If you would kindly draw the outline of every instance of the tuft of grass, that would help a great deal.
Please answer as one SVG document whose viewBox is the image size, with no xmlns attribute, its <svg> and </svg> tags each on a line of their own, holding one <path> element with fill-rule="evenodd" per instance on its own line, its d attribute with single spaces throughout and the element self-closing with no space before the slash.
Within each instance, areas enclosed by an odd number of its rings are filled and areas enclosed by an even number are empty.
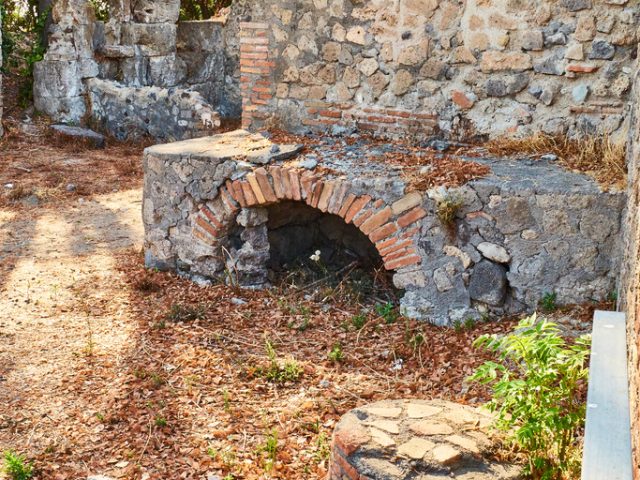
<svg viewBox="0 0 640 480">
<path fill-rule="evenodd" d="M 444 226 L 452 226 L 458 212 L 464 203 L 462 198 L 458 195 L 452 193 L 448 193 L 438 200 L 436 205 L 437 211 L 437 216 Z"/>
<path fill-rule="evenodd" d="M 154 422 L 157 428 L 163 428 L 167 426 L 168 424 L 167 419 L 161 416 L 156 416 Z"/>
<path fill-rule="evenodd" d="M 553 292 L 554 293 L 548 292 L 550 293 L 545 293 L 538 303 L 543 312 L 548 313 L 554 312 L 558 309 L 557 300 L 557 293 Z"/>
<path fill-rule="evenodd" d="M 265 463 L 264 467 L 266 472 L 270 472 L 272 470 L 275 463 L 277 459 L 278 449 L 278 434 L 275 429 L 266 435 L 265 442 L 257 448 L 257 453 L 264 453 L 266 456 Z"/>
<path fill-rule="evenodd" d="M 491 141 L 485 146 L 491 154 L 499 156 L 541 156 L 547 154 L 552 154 L 558 157 L 559 162 L 571 169 L 583 172 L 591 176 L 604 186 L 609 187 L 624 183 L 627 174 L 626 155 L 626 146 L 624 142 L 616 142 L 608 135 L 591 136 L 581 139 L 571 139 L 566 136 L 556 135 L 537 134 L 530 137 L 520 139 L 514 138 L 502 138 Z"/>
<path fill-rule="evenodd" d="M 366 323 L 367 319 L 365 315 L 361 313 L 358 314 L 352 317 L 351 322 L 352 326 L 357 330 L 361 330 L 364 326 Z"/>
<path fill-rule="evenodd" d="M 206 307 L 203 305 L 195 305 L 173 304 L 166 316 L 167 319 L 176 322 L 184 322 L 204 319 L 206 314 Z"/>
<path fill-rule="evenodd" d="M 4 452 L 3 456 L 4 464 L 3 470 L 10 480 L 28 480 L 32 478 L 34 473 L 33 464 L 27 461 L 25 457 L 11 450 Z"/>
</svg>

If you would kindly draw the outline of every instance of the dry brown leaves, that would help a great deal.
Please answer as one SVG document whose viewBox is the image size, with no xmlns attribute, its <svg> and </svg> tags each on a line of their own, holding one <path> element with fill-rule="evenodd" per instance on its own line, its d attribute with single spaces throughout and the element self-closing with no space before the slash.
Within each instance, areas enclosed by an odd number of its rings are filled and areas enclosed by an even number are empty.
<svg viewBox="0 0 640 480">
<path fill-rule="evenodd" d="M 326 451 L 333 427 L 343 413 L 356 406 L 387 398 L 446 398 L 465 403 L 477 403 L 486 399 L 486 392 L 463 381 L 485 357 L 470 346 L 479 334 L 506 331 L 512 322 L 484 324 L 459 332 L 405 320 L 389 325 L 374 313 L 363 313 L 357 306 L 298 299 L 268 292 L 235 291 L 227 286 L 200 287 L 174 275 L 144 270 L 140 254 L 130 253 L 119 258 L 131 297 L 129 303 L 138 321 L 138 346 L 127 360 L 126 382 L 113 404 L 108 408 L 103 430 L 110 442 L 135 452 L 125 478 L 134 478 L 141 469 L 153 473 L 151 478 L 159 478 L 171 471 L 170 478 L 196 478 L 208 471 L 237 478 L 324 478 L 327 466 Z M 273 385 L 256 372 L 269 362 L 264 342 L 272 341 L 280 359 L 295 359 L 305 372 L 299 381 Z M 278 438 L 276 462 L 268 473 L 265 453 L 261 449 L 266 437 L 276 430 Z M 200 319 L 182 322 L 168 319 L 173 305 L 194 309 Z M 338 342 L 346 358 L 343 362 L 331 362 L 327 355 Z M 367 319 L 361 331 L 352 326 L 352 317 L 361 312 Z M 141 456 L 140 447 L 147 436 L 151 438 Z"/>
<path fill-rule="evenodd" d="M 0 206 L 9 206 L 20 207 L 20 200 L 35 194 L 40 201 L 68 198 L 78 195 L 89 195 L 106 193 L 118 189 L 125 189 L 140 185 L 142 174 L 142 152 L 144 145 L 124 144 L 110 141 L 105 149 L 97 150 L 89 149 L 83 141 L 74 142 L 49 133 L 45 123 L 38 124 L 27 132 L 21 131 L 19 125 L 6 122 L 5 136 L 0 141 Z M 66 191 L 69 184 L 75 185 L 76 191 Z M 6 184 L 12 184 L 14 188 L 6 188 Z"/>
</svg>

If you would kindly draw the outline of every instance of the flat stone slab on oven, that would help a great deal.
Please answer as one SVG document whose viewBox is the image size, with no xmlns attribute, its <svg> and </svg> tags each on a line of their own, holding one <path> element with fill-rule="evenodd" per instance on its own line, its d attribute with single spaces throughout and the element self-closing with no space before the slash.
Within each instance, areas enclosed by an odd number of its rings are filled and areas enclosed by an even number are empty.
<svg viewBox="0 0 640 480">
<path fill-rule="evenodd" d="M 492 461 L 490 456 L 495 443 L 486 431 L 492 420 L 490 415 L 478 409 L 446 401 L 398 400 L 381 402 L 356 408 L 344 415 L 334 431 L 330 480 L 366 478 L 373 480 L 438 479 L 508 480 L 520 478 L 519 467 Z"/>
<path fill-rule="evenodd" d="M 196 158 L 201 160 L 224 161 L 230 160 L 247 162 L 262 165 L 275 161 L 282 161 L 296 156 L 302 149 L 304 145 L 289 145 L 275 144 L 260 134 L 251 133 L 245 130 L 237 130 L 231 132 L 188 140 L 152 146 L 145 150 L 145 154 L 151 154 L 163 160 L 176 161 L 187 158 Z"/>
</svg>

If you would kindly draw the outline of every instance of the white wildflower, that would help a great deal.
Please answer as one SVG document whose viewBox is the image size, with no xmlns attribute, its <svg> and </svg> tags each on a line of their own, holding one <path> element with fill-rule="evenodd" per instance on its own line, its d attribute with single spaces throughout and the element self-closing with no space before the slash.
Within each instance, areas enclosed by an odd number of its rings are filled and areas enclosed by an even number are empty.
<svg viewBox="0 0 640 480">
<path fill-rule="evenodd" d="M 315 262 L 319 262 L 320 260 L 321 252 L 320 250 L 316 250 L 313 255 L 310 256 L 310 259 Z"/>
</svg>

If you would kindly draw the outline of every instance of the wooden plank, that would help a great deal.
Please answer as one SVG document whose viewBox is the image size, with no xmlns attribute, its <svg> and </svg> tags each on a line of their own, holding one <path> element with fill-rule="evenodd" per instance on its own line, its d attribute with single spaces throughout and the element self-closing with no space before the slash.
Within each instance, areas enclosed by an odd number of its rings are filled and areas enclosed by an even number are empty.
<svg viewBox="0 0 640 480">
<path fill-rule="evenodd" d="M 626 322 L 624 313 L 596 311 L 594 317 L 587 405 L 587 410 L 582 473 L 582 480 L 632 480 L 632 457 L 630 427 L 629 395 L 627 370 Z"/>
</svg>

